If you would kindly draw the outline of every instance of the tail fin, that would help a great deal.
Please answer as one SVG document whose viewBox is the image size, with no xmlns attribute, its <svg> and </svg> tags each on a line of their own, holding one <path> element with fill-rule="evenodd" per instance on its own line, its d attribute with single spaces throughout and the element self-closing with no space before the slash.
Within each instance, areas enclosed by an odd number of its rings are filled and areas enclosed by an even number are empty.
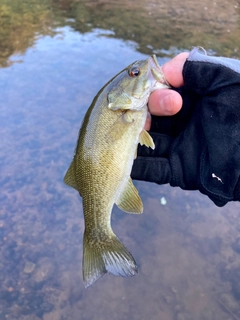
<svg viewBox="0 0 240 320">
<path fill-rule="evenodd" d="M 124 246 L 116 236 L 115 234 L 111 234 L 111 240 L 104 246 L 103 244 L 99 245 L 90 245 L 87 240 L 87 238 L 84 234 L 84 241 L 83 264 L 83 278 L 85 289 L 91 285 L 100 278 L 106 273 L 111 273 L 116 276 L 129 277 L 134 276 L 138 271 L 136 263 L 132 255 Z"/>
</svg>

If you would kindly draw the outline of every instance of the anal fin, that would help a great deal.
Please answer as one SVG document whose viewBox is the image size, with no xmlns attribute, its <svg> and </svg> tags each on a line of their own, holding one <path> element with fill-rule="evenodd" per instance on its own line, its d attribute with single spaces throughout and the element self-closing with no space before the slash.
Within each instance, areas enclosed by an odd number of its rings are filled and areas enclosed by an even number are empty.
<svg viewBox="0 0 240 320">
<path fill-rule="evenodd" d="M 132 213 L 139 214 L 143 212 L 143 206 L 142 201 L 139 195 L 137 190 L 134 185 L 130 177 L 122 192 L 117 202 L 116 203 L 119 208 L 124 211 L 128 213 Z"/>
</svg>

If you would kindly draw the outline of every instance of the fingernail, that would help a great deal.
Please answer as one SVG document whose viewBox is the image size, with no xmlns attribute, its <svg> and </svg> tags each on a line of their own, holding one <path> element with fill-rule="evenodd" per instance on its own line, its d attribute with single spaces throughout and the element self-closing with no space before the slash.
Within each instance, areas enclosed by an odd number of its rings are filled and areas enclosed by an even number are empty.
<svg viewBox="0 0 240 320">
<path fill-rule="evenodd" d="M 167 115 L 171 115 L 173 110 L 172 106 L 172 102 L 171 95 L 167 95 L 162 98 L 161 99 L 159 102 L 160 107 L 163 113 L 163 114 Z"/>
</svg>

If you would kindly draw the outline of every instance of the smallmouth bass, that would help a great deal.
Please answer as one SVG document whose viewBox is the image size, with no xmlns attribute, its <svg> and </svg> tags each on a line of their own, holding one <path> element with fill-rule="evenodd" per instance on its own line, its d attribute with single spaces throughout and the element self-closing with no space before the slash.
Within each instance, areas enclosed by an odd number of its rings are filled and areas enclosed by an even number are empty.
<svg viewBox="0 0 240 320">
<path fill-rule="evenodd" d="M 111 226 L 111 214 L 114 203 L 125 212 L 138 214 L 143 212 L 143 205 L 138 193 L 130 177 L 133 161 L 136 156 L 138 143 L 154 149 L 154 143 L 150 135 L 144 130 L 147 114 L 147 102 L 151 92 L 160 88 L 169 88 L 155 55 L 145 60 L 136 61 L 119 73 L 104 86 L 95 97 L 84 118 L 81 128 L 73 160 L 64 178 L 64 182 L 77 190 L 82 198 L 85 226 L 83 245 L 83 280 L 86 288 L 91 285 L 107 272 L 119 276 L 134 276 L 137 272 L 137 266 L 133 257 L 113 232 Z"/>
</svg>

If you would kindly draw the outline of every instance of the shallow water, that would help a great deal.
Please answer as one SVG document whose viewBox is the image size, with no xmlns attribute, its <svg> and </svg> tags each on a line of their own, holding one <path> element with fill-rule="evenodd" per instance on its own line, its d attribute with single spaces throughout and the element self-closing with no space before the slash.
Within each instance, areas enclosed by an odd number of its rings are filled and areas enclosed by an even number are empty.
<svg viewBox="0 0 240 320">
<path fill-rule="evenodd" d="M 197 45 L 203 46 L 211 54 L 223 55 L 240 58 L 240 9 L 237 1 L 181 1 L 89 1 L 87 6 L 83 1 L 0 0 L 0 85 L 1 91 L 0 108 L 1 112 L 0 125 L 1 134 L 0 147 L 1 170 L 0 183 L 1 190 L 0 231 L 0 319 L 23 320 L 132 319 L 191 320 L 221 320 L 240 319 L 240 235 L 240 203 L 232 203 L 219 209 L 198 192 L 186 192 L 178 189 L 141 182 L 136 183 L 144 204 L 144 213 L 140 216 L 126 214 L 114 207 L 113 214 L 113 229 L 133 254 L 139 266 L 139 273 L 136 277 L 125 279 L 106 275 L 87 291 L 83 286 L 81 273 L 83 222 L 81 200 L 77 192 L 63 184 L 63 176 L 71 160 L 82 118 L 96 93 L 116 73 L 134 60 L 145 58 L 148 54 L 157 53 L 161 64 L 183 50 L 188 50 Z"/>
</svg>

